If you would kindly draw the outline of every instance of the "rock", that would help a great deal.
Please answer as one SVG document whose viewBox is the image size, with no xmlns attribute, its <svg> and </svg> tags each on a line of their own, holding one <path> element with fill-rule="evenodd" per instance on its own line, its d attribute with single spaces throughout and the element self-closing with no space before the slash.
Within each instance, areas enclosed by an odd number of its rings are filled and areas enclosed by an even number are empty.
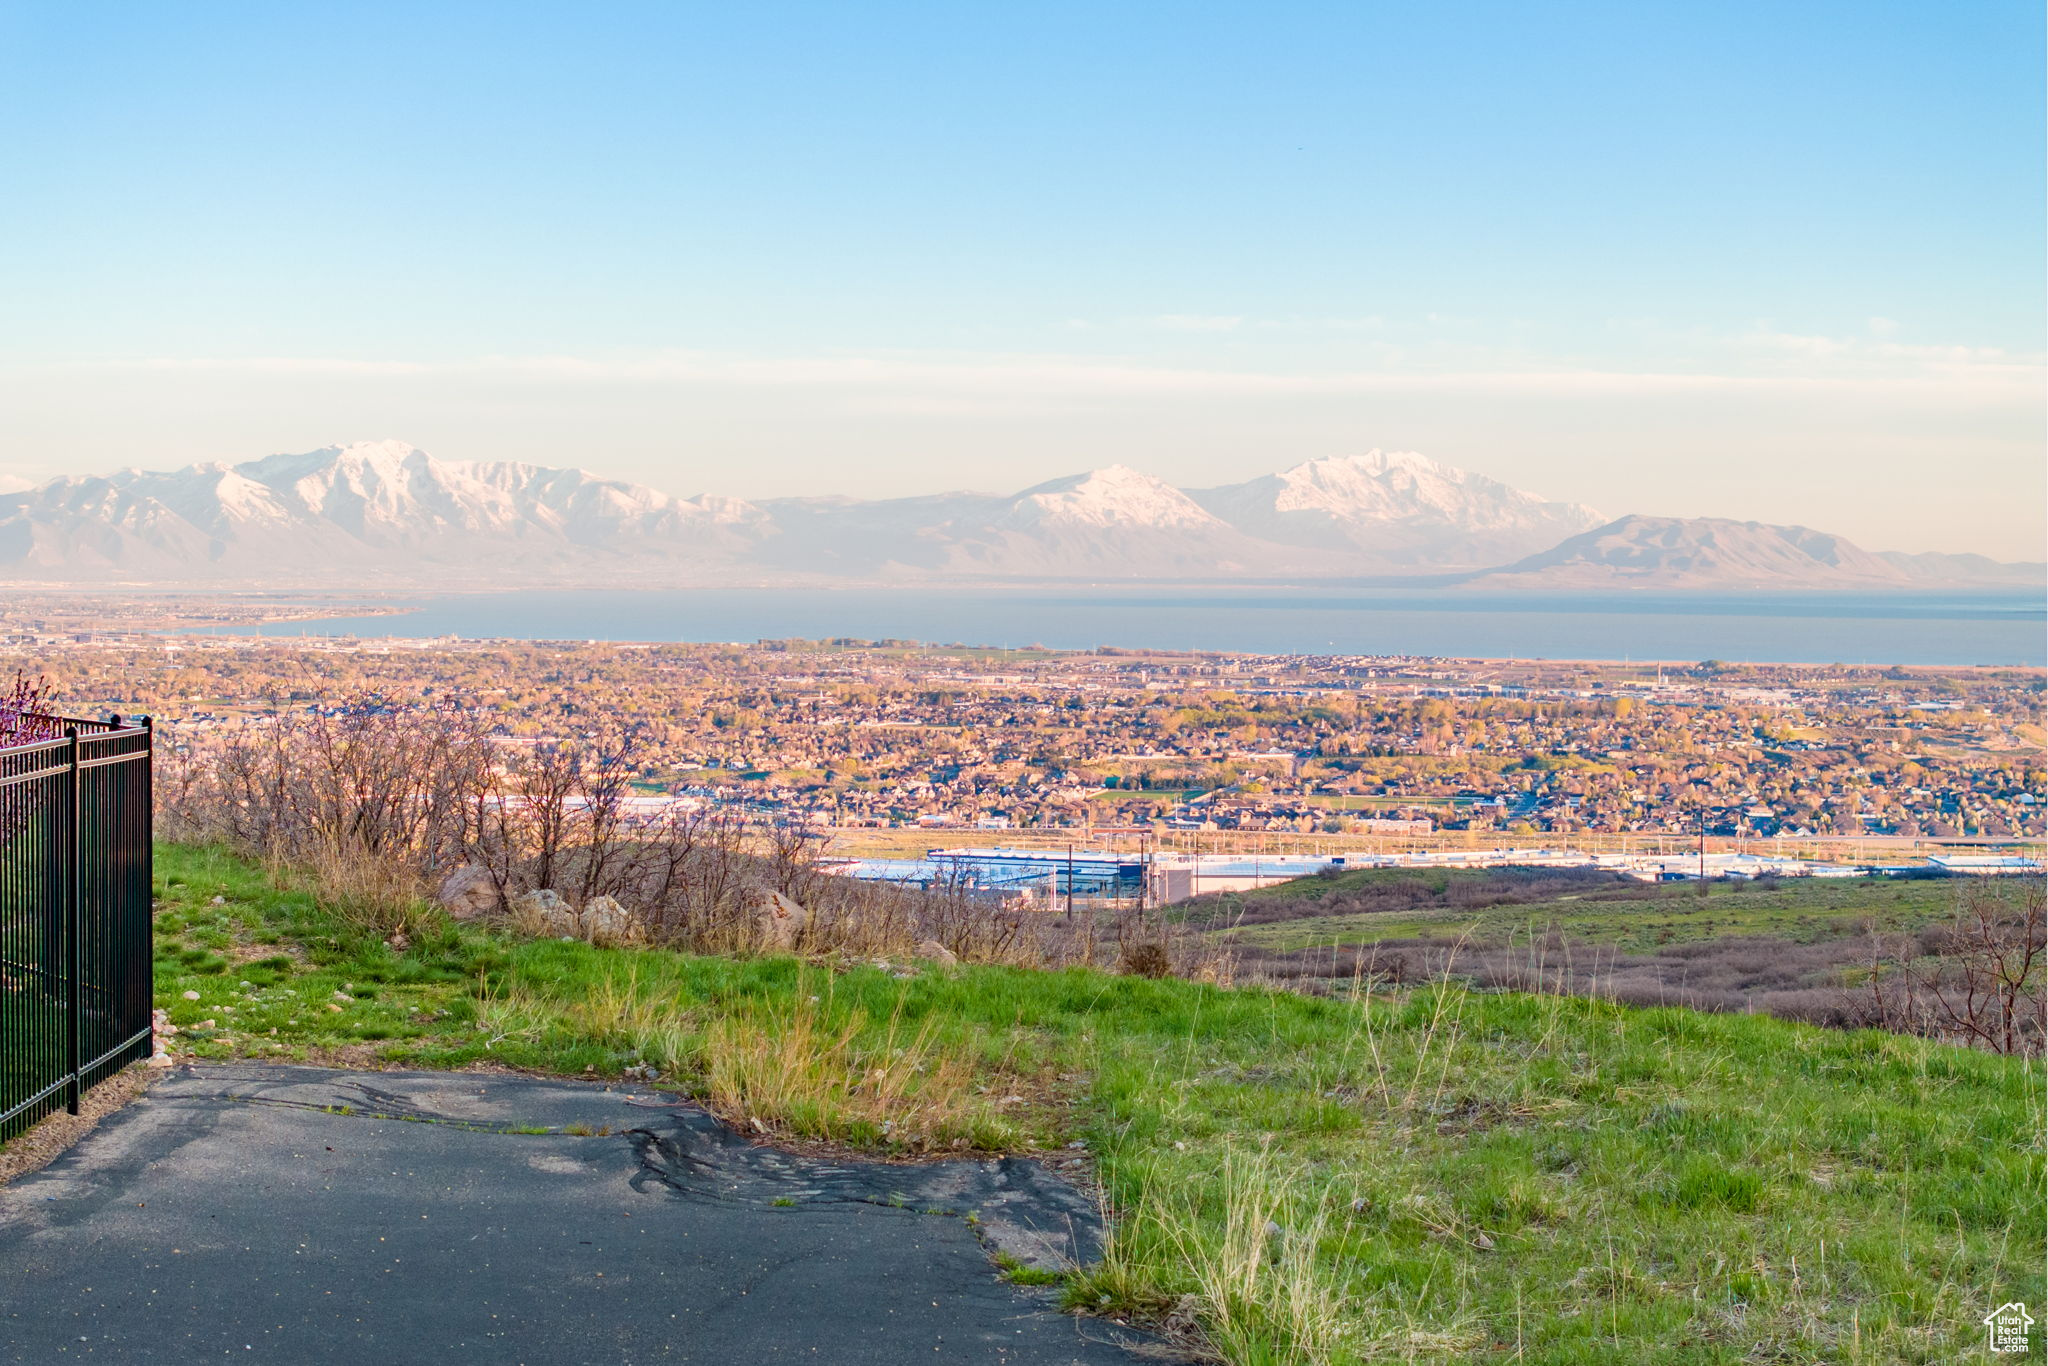
<svg viewBox="0 0 2048 1366">
<path fill-rule="evenodd" d="M 165 1038 L 176 1033 L 176 1027 L 170 1024 L 167 1011 L 155 1008 L 152 1012 L 152 1051 L 146 1066 L 155 1069 L 168 1068 L 174 1063 L 166 1049 Z"/>
<path fill-rule="evenodd" d="M 803 929 L 809 924 L 809 911 L 782 893 L 769 890 L 756 907 L 757 928 L 764 949 L 771 952 L 792 952 Z"/>
<path fill-rule="evenodd" d="M 594 944 L 604 945 L 625 943 L 635 937 L 636 927 L 632 914 L 619 902 L 610 896 L 599 896 L 586 903 L 581 914 L 582 935 Z"/>
<path fill-rule="evenodd" d="M 919 958 L 942 965 L 956 965 L 958 961 L 957 956 L 935 939 L 928 939 L 918 944 L 915 951 Z"/>
<path fill-rule="evenodd" d="M 553 889 L 536 889 L 522 894 L 511 901 L 510 910 L 515 927 L 528 934 L 552 936 L 580 937 L 581 926 L 576 914 L 566 901 Z"/>
<path fill-rule="evenodd" d="M 496 881 L 488 870 L 476 864 L 465 864 L 451 871 L 442 881 L 435 898 L 456 920 L 471 920 L 493 913 L 502 905 L 502 896 Z"/>
<path fill-rule="evenodd" d="M 182 998 L 189 1001 L 196 1001 L 200 999 L 200 994 L 198 991 L 189 989 L 182 993 Z"/>
</svg>

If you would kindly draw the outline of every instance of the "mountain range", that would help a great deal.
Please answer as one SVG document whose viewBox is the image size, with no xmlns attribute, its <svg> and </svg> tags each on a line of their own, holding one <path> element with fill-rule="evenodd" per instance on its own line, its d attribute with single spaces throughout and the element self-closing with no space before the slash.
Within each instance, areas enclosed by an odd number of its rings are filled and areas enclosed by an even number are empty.
<svg viewBox="0 0 2048 1366">
<path fill-rule="evenodd" d="M 1620 587 L 1809 589 L 2028 586 L 2041 582 L 2043 565 L 2003 565 L 1978 556 L 1875 554 L 1821 531 L 1720 519 L 1626 516 L 1614 521 L 1581 504 L 1559 503 L 1408 451 L 1316 459 L 1238 484 L 1185 490 L 1121 465 L 1092 470 L 1006 495 L 962 492 L 889 499 L 683 497 L 565 467 L 439 460 L 403 442 L 381 441 L 159 472 L 130 468 L 107 476 L 63 477 L 0 496 L 0 577 L 54 581 L 192 581 L 349 586 L 661 585 L 1029 579 L 1368 579 L 1513 588 Z"/>
</svg>

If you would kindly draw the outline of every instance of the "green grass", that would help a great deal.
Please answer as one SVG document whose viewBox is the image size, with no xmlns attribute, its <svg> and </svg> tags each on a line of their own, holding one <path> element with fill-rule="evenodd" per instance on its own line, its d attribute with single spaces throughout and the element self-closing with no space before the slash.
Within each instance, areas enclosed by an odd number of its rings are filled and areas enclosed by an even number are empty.
<svg viewBox="0 0 2048 1366">
<path fill-rule="evenodd" d="M 1910 930 L 1946 917 L 1953 909 L 1954 884 L 1936 880 L 1786 879 L 1775 884 L 1710 882 L 1704 899 L 1692 885 L 1670 894 L 1607 900 L 1572 894 L 1535 903 L 1473 908 L 1452 905 L 1379 912 L 1316 914 L 1315 903 L 1379 880 L 1427 881 L 1439 892 L 1469 874 L 1450 870 L 1376 871 L 1309 877 L 1242 894 L 1210 912 L 1214 923 L 1225 922 L 1237 907 L 1270 907 L 1277 902 L 1299 913 L 1294 918 L 1227 931 L 1246 944 L 1278 950 L 1426 937 L 1506 944 L 1549 929 L 1630 952 L 1648 952 L 1663 944 L 1739 936 L 1775 936 L 1806 944 L 1857 932 L 1866 918 L 1888 930 Z"/>
<path fill-rule="evenodd" d="M 503 968 L 505 946 L 440 921 L 402 954 L 328 915 L 307 891 L 277 887 L 261 870 L 217 851 L 160 845 L 156 861 L 155 990 L 158 1005 L 180 1029 L 176 1047 L 203 1057 L 248 1056 L 303 1060 L 348 1047 L 380 1043 L 415 1048 L 461 1039 L 474 1029 L 479 975 Z"/>
<path fill-rule="evenodd" d="M 330 1058 L 338 1050 L 414 1067 L 496 1063 L 608 1079 L 639 1063 L 744 1122 L 886 1150 L 1087 1146 L 1119 1221 L 1105 1262 L 1064 1279 L 1074 1306 L 1194 1321 L 1232 1362 L 1513 1361 L 1548 1363 L 1951 1362 L 1979 1349 L 1982 1313 L 2010 1299 L 2042 1303 L 2043 1120 L 2039 1066 L 1881 1033 L 1834 1033 L 1771 1019 L 1432 988 L 1358 1002 L 1073 971 L 962 967 L 898 978 L 872 967 L 710 958 L 555 941 L 515 942 L 465 928 L 432 931 L 402 954 L 348 933 L 308 898 L 215 851 L 161 849 L 159 999 L 182 1026 L 212 1017 L 221 1028 L 180 1036 L 204 1056 Z"/>
<path fill-rule="evenodd" d="M 1069 1283 L 1072 1273 L 1044 1267 L 1035 1267 L 1022 1262 L 1013 1256 L 1000 1250 L 994 1253 L 994 1260 L 1001 1271 L 1004 1279 L 1014 1284 L 1036 1286 L 1063 1285 Z"/>
</svg>

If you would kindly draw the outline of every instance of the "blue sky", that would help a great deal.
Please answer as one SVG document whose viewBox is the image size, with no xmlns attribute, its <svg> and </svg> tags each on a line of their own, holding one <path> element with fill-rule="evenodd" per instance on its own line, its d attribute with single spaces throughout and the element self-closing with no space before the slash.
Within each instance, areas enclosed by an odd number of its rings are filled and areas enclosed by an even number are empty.
<svg viewBox="0 0 2048 1366">
<path fill-rule="evenodd" d="M 0 5 L 0 463 L 23 475 L 256 454 L 396 435 L 448 456 L 574 462 L 689 493 L 906 492 L 961 485 L 1001 489 L 1112 460 L 1201 484 L 1370 446 L 1410 447 L 1614 512 L 1706 513 L 1808 522 L 1876 545 L 2041 554 L 2042 16 L 2034 3 L 1058 5 Z"/>
</svg>

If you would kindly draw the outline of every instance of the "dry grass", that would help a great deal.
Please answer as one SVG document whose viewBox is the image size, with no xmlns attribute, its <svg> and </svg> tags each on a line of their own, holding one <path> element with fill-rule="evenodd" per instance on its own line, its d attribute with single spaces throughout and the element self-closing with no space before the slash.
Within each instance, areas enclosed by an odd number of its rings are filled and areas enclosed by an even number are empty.
<svg viewBox="0 0 2048 1366">
<path fill-rule="evenodd" d="M 1024 1135 L 989 1096 L 987 1063 L 960 1039 L 941 1037 L 941 1021 L 929 1016 L 913 1028 L 903 1020 L 900 996 L 891 1015 L 878 1019 L 863 1008 L 837 1002 L 830 972 L 805 972 L 791 994 L 710 1008 L 679 1000 L 670 985 L 629 968 L 589 978 L 558 994 L 520 986 L 483 997 L 478 1021 L 497 1038 L 559 1046 L 563 1035 L 635 1057 L 664 1076 L 687 1080 L 713 1110 L 747 1131 L 773 1132 L 910 1154 L 970 1149 L 1003 1150 L 1019 1146 Z"/>
<path fill-rule="evenodd" d="M 1340 1360 L 1353 1351 L 1358 1323 L 1332 1282 L 1320 1272 L 1316 1259 L 1331 1218 L 1320 1200 L 1306 1202 L 1310 1213 L 1297 1219 L 1291 1210 L 1299 1204 L 1293 1175 L 1266 1149 L 1254 1154 L 1233 1153 L 1226 1156 L 1214 1191 L 1223 1206 L 1220 1227 L 1206 1227 L 1186 1200 L 1177 1199 L 1149 1216 L 1161 1221 L 1164 1238 L 1195 1271 L 1205 1335 L 1228 1361 L 1267 1361 L 1276 1366 L 1315 1366 Z"/>
<path fill-rule="evenodd" d="M 782 1002 L 761 1002 L 712 1023 L 703 1056 L 708 1100 L 714 1109 L 760 1128 L 769 1126 L 808 1136 L 853 1143 L 885 1142 L 912 1151 L 1006 1147 L 1018 1137 L 977 1092 L 973 1061 L 938 1044 L 935 1020 L 909 1031 L 893 1016 L 874 1037 L 865 1014 L 857 1009 L 833 1021 L 817 997 L 797 996 Z"/>
<path fill-rule="evenodd" d="M 415 935 L 425 926 L 441 918 L 442 912 L 428 901 L 422 876 L 407 864 L 340 842 L 324 841 L 304 851 L 289 864 L 276 856 L 268 860 L 274 880 L 303 879 L 325 907 L 350 927 L 385 939 L 397 934 Z"/>
</svg>

